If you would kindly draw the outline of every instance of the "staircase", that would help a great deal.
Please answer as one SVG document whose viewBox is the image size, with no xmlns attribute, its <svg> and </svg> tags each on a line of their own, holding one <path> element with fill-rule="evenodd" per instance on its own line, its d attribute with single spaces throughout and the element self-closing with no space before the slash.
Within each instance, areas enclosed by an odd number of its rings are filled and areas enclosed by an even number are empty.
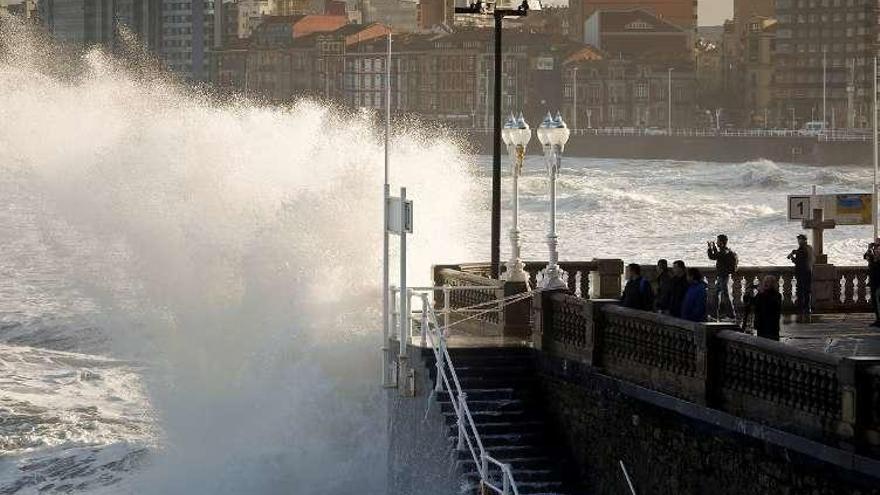
<svg viewBox="0 0 880 495">
<path fill-rule="evenodd" d="M 511 466 L 520 495 L 538 494 L 571 495 L 584 493 L 564 481 L 562 465 L 558 450 L 549 447 L 544 423 L 534 395 L 536 372 L 531 350 L 522 348 L 463 348 L 448 350 L 464 391 L 478 432 L 489 455 Z M 448 428 L 448 441 L 457 459 L 457 467 L 462 480 L 460 493 L 470 495 L 479 493 L 479 476 L 478 469 L 468 451 L 455 451 L 458 435 L 456 417 L 449 392 L 437 393 L 437 399 Z M 433 353 L 427 349 L 423 355 L 432 379 L 436 384 L 436 367 Z"/>
</svg>

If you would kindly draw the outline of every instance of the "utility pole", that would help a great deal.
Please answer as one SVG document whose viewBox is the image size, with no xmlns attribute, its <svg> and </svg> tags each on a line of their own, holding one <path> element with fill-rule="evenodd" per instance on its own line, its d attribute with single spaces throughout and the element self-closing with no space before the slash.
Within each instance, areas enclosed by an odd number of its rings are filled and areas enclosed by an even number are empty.
<svg viewBox="0 0 880 495">
<path fill-rule="evenodd" d="M 578 67 L 574 66 L 573 69 L 573 111 L 572 120 L 574 129 L 578 129 L 578 89 L 577 85 L 578 81 L 577 79 Z"/>
<path fill-rule="evenodd" d="M 491 278 L 500 279 L 501 190 L 501 158 L 502 124 L 501 120 L 502 92 L 502 36 L 503 18 L 508 17 L 522 17 L 528 15 L 529 5 L 526 0 L 516 9 L 501 9 L 495 8 L 495 4 L 490 4 L 479 0 L 466 7 L 455 7 L 455 13 L 477 15 L 492 15 L 494 22 L 494 120 L 491 217 Z"/>
<path fill-rule="evenodd" d="M 668 68 L 668 89 L 667 93 L 668 107 L 668 114 L 667 131 L 667 135 L 672 136 L 672 108 L 673 110 L 672 101 L 672 73 L 674 70 L 674 68 Z"/>
<path fill-rule="evenodd" d="M 823 130 L 828 125 L 827 114 L 827 47 L 823 47 L 823 95 L 822 108 Z"/>
</svg>

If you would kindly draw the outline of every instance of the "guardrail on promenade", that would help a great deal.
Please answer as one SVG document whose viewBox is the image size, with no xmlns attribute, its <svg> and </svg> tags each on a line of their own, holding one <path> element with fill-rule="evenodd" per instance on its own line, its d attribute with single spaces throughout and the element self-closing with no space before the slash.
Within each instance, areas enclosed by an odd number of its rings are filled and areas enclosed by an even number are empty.
<svg viewBox="0 0 880 495">
<path fill-rule="evenodd" d="M 867 266 L 855 266 L 817 265 L 813 280 L 813 292 L 814 310 L 819 313 L 872 312 L 869 295 Z M 560 262 L 564 280 L 571 294 L 585 299 L 598 298 L 612 299 L 621 294 L 624 261 L 611 259 L 599 259 L 590 261 L 574 261 Z M 792 314 L 797 312 L 796 300 L 797 280 L 793 266 L 742 266 L 730 279 L 728 288 L 738 308 L 743 308 L 743 295 L 751 284 L 759 284 L 767 274 L 777 277 L 783 300 L 783 313 Z M 490 267 L 489 263 L 466 263 L 454 265 L 439 265 L 434 267 L 434 285 L 495 285 L 500 294 L 511 295 L 510 290 L 503 291 L 504 283 L 489 279 Z M 708 313 L 714 315 L 717 302 L 717 274 L 714 266 L 698 266 L 708 284 Z M 546 267 L 546 261 L 526 261 L 525 269 L 529 275 L 529 287 L 538 287 Z M 460 295 L 460 301 L 453 301 L 452 308 L 465 306 L 488 299 L 488 294 L 467 294 Z M 642 264 L 642 274 L 653 282 L 656 277 L 655 266 Z"/>
<path fill-rule="evenodd" d="M 870 132 L 864 133 L 847 130 L 831 130 L 824 132 L 810 132 L 801 130 L 781 129 L 725 129 L 721 130 L 701 128 L 693 128 L 673 129 L 671 133 L 664 129 L 650 129 L 627 127 L 611 127 L 605 128 L 571 129 L 572 136 L 610 136 L 633 137 L 661 137 L 666 136 L 690 138 L 712 138 L 716 137 L 737 138 L 796 138 L 816 140 L 822 142 L 871 142 Z M 471 133 L 491 135 L 493 130 L 489 128 L 466 129 Z"/>
<path fill-rule="evenodd" d="M 880 453 L 880 358 L 845 358 L 793 348 L 784 344 L 739 333 L 733 325 L 689 322 L 667 316 L 624 308 L 609 300 L 586 300 L 558 292 L 535 294 L 533 302 L 533 346 L 547 354 L 593 367 L 605 374 L 674 396 L 837 446 L 843 443 L 876 457 Z"/>
<path fill-rule="evenodd" d="M 821 313 L 852 313 L 873 311 L 869 296 L 868 282 L 869 274 L 866 266 L 855 266 L 818 265 L 814 272 L 812 293 L 815 311 Z M 797 313 L 796 298 L 798 280 L 793 266 L 761 266 L 759 267 L 741 267 L 731 276 L 728 288 L 737 307 L 741 309 L 743 305 L 743 295 L 751 284 L 760 285 L 761 280 L 769 274 L 778 278 L 780 292 L 783 300 L 783 312 L 787 314 Z M 704 276 L 708 287 L 708 314 L 714 314 L 717 304 L 717 273 L 715 267 L 703 266 L 698 268 Z M 643 275 L 653 282 L 656 277 L 656 270 L 654 266 L 642 266 Z"/>
</svg>

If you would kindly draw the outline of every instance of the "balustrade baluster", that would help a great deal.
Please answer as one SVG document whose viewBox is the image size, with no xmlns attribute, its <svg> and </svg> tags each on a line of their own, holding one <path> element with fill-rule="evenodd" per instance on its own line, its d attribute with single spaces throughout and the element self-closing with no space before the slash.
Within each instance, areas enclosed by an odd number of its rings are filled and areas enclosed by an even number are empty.
<svg viewBox="0 0 880 495">
<path fill-rule="evenodd" d="M 844 299 L 843 304 L 848 305 L 855 302 L 854 296 L 855 292 L 855 285 L 857 284 L 855 274 L 846 271 L 843 275 L 845 279 L 844 292 Z"/>
</svg>

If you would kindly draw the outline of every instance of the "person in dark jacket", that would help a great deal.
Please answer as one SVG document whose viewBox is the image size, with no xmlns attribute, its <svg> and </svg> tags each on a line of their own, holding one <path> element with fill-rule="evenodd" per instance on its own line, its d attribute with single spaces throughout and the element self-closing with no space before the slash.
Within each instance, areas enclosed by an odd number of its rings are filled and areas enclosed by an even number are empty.
<svg viewBox="0 0 880 495">
<path fill-rule="evenodd" d="M 729 282 L 732 275 L 736 272 L 738 265 L 738 255 L 728 247 L 728 239 L 726 235 L 722 234 L 717 236 L 717 243 L 708 241 L 707 255 L 710 260 L 716 261 L 716 270 L 717 278 L 716 283 L 718 300 L 716 310 L 716 319 L 720 320 L 722 315 L 729 316 L 736 321 L 736 311 L 732 296 L 729 289 Z M 729 310 L 729 312 L 725 310 L 725 305 Z"/>
<path fill-rule="evenodd" d="M 753 303 L 754 311 L 754 325 L 758 336 L 764 338 L 779 341 L 781 311 L 782 307 L 782 297 L 779 291 L 778 284 L 776 277 L 768 275 L 762 281 L 761 291 L 754 297 Z"/>
<path fill-rule="evenodd" d="M 681 314 L 681 318 L 695 322 L 704 322 L 706 318 L 707 286 L 703 279 L 702 273 L 696 268 L 689 268 L 687 272 L 689 284 L 682 306 Z"/>
<path fill-rule="evenodd" d="M 880 237 L 875 242 L 869 244 L 868 249 L 864 255 L 864 259 L 868 262 L 870 292 L 872 305 L 875 313 L 875 322 L 870 326 L 880 327 Z"/>
<path fill-rule="evenodd" d="M 660 259 L 657 264 L 657 276 L 656 280 L 657 286 L 655 309 L 662 314 L 669 314 L 671 306 L 672 286 L 672 276 L 669 269 L 667 259 Z"/>
<path fill-rule="evenodd" d="M 788 255 L 788 259 L 794 263 L 797 283 L 796 293 L 798 310 L 801 321 L 809 322 L 812 304 L 811 296 L 813 267 L 815 263 L 815 258 L 813 249 L 807 242 L 806 235 L 800 234 L 797 236 L 798 248 L 794 250 Z"/>
<path fill-rule="evenodd" d="M 688 287 L 687 270 L 685 263 L 681 260 L 675 260 L 673 264 L 671 283 L 671 291 L 669 303 L 669 310 L 671 315 L 677 317 L 681 317 L 681 310 Z"/>
<path fill-rule="evenodd" d="M 626 269 L 626 274 L 627 282 L 621 300 L 623 307 L 648 311 L 653 311 L 653 301 L 654 297 L 653 290 L 650 283 L 641 276 L 641 267 L 637 264 L 629 264 Z"/>
</svg>

